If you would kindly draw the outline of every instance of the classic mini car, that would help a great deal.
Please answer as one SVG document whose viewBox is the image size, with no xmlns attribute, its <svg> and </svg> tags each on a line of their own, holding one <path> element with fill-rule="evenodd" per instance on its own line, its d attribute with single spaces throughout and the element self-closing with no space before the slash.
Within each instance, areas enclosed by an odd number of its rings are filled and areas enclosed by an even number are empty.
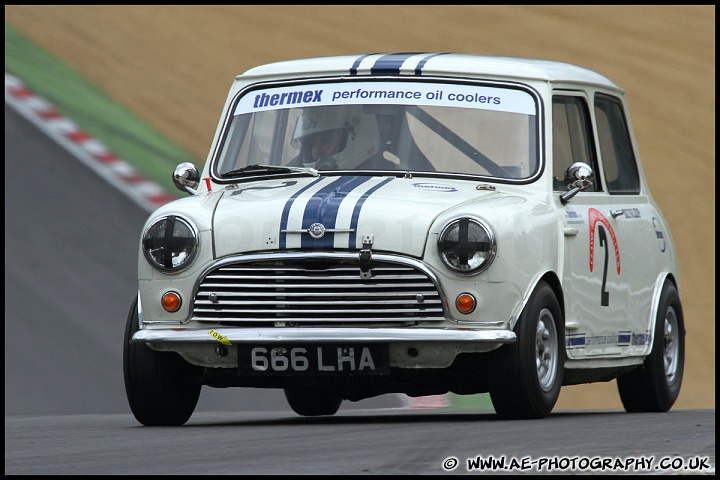
<svg viewBox="0 0 720 480">
<path fill-rule="evenodd" d="M 394 53 L 293 60 L 256 67 L 234 79 L 203 169 L 182 162 L 172 174 L 176 185 L 189 195 L 158 208 L 147 221 L 139 239 L 138 294 L 130 309 L 123 346 L 126 395 L 135 418 L 143 425 L 182 425 L 191 417 L 203 386 L 283 389 L 291 410 L 302 416 L 333 415 L 342 403 L 394 392 L 416 397 L 443 393 L 472 394 L 487 392 L 500 419 L 542 418 L 553 410 L 562 386 L 615 380 L 627 412 L 668 411 L 677 399 L 683 375 L 685 334 L 676 255 L 668 224 L 652 198 L 645 180 L 623 90 L 599 73 L 569 64 L 534 59 L 447 53 Z"/>
</svg>

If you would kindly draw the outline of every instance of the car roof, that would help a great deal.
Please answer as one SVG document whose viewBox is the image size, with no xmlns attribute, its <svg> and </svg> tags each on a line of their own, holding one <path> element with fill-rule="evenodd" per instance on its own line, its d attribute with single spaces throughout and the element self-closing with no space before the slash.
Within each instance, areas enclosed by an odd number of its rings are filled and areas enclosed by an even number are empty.
<svg viewBox="0 0 720 480">
<path fill-rule="evenodd" d="M 294 76 L 331 76 L 335 75 L 364 76 L 384 75 L 413 76 L 444 76 L 477 77 L 497 79 L 509 79 L 578 83 L 598 85 L 622 91 L 617 85 L 606 77 L 590 69 L 558 61 L 499 55 L 456 53 L 427 53 L 377 53 L 358 55 L 346 55 L 299 59 L 276 62 L 255 67 L 238 76 L 238 80 L 244 80 L 248 77 L 283 76 L 290 74 Z"/>
</svg>

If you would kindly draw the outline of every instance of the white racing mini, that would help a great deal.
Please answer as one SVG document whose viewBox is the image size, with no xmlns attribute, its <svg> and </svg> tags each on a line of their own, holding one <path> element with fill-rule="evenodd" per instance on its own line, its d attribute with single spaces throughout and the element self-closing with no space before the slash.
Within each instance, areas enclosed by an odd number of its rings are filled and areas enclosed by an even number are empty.
<svg viewBox="0 0 720 480">
<path fill-rule="evenodd" d="M 675 402 L 683 379 L 685 333 L 677 261 L 670 232 L 646 185 L 623 90 L 602 75 L 578 66 L 535 59 L 440 53 L 345 56 L 287 61 L 254 68 L 234 79 L 203 170 L 184 162 L 172 173 L 176 186 L 191 195 L 162 206 L 149 217 L 139 240 L 138 294 L 130 309 L 124 342 L 124 374 L 128 401 L 135 418 L 143 425 L 183 425 L 194 412 L 202 386 L 282 388 L 291 409 L 301 416 L 333 415 L 344 400 L 355 401 L 392 392 L 413 396 L 488 393 L 500 419 L 542 418 L 552 411 L 562 386 L 616 380 L 620 397 L 627 412 L 668 411 Z"/>
</svg>

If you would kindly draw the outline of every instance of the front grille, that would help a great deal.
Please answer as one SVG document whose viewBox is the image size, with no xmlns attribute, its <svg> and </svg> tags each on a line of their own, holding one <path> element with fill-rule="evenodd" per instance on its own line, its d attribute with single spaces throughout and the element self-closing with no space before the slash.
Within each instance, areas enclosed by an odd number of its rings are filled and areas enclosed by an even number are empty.
<svg viewBox="0 0 720 480">
<path fill-rule="evenodd" d="M 363 280 L 357 256 L 346 255 L 338 258 L 290 257 L 279 260 L 262 260 L 227 262 L 209 271 L 199 284 L 194 302 L 193 320 L 234 324 L 273 326 L 277 322 L 283 322 L 287 325 L 309 326 L 314 325 L 410 325 L 428 322 L 438 322 L 444 319 L 441 295 L 430 274 L 409 261 L 371 261 L 371 278 Z"/>
</svg>

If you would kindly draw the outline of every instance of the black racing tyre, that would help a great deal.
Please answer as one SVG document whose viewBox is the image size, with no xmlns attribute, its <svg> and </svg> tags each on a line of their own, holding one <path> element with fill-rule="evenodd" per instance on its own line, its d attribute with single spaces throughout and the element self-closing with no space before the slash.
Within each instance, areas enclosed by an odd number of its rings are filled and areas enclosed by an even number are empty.
<svg viewBox="0 0 720 480">
<path fill-rule="evenodd" d="M 137 303 L 137 298 L 131 306 L 126 325 L 123 354 L 124 377 L 126 393 L 130 408 L 137 421 L 146 426 L 179 426 L 185 424 L 194 411 L 200 395 L 201 385 L 196 379 L 201 373 L 201 368 L 188 363 L 176 352 L 156 352 L 144 344 L 129 343 L 132 335 L 139 329 Z"/>
<path fill-rule="evenodd" d="M 685 333 L 683 313 L 678 291 L 674 285 L 669 281 L 664 284 L 659 300 L 654 332 L 653 345 L 650 353 L 641 366 L 617 378 L 618 389 L 624 408 L 627 412 L 666 412 L 673 406 L 679 394 L 683 378 L 685 351 Z"/>
<path fill-rule="evenodd" d="M 338 410 L 342 402 L 342 398 L 338 396 L 310 389 L 292 388 L 285 388 L 284 390 L 287 401 L 293 411 L 299 415 L 306 416 L 327 416 L 334 415 Z"/>
<path fill-rule="evenodd" d="M 502 346 L 490 354 L 488 377 L 489 394 L 498 417 L 506 420 L 543 418 L 551 412 L 557 401 L 563 381 L 565 356 L 564 333 L 564 324 L 560 305 L 554 292 L 548 284 L 540 281 L 524 309 L 515 327 L 518 342 Z"/>
</svg>

